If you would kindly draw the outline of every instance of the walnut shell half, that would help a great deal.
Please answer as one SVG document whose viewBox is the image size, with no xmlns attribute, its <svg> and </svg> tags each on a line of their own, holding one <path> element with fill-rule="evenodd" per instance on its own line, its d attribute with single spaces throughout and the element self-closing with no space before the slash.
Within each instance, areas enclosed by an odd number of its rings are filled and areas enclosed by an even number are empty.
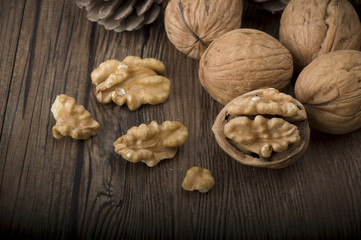
<svg viewBox="0 0 361 240">
<path fill-rule="evenodd" d="M 166 31 L 168 38 L 177 49 L 192 58 L 199 59 L 202 54 L 213 40 L 227 32 L 240 27 L 241 25 L 243 4 L 242 0 L 227 0 L 223 1 L 215 0 L 170 0 L 166 8 L 164 22 Z"/>
<path fill-rule="evenodd" d="M 339 50 L 321 56 L 317 58 L 306 67 L 300 74 L 295 85 L 295 90 L 296 98 L 304 105 L 308 115 L 310 124 L 314 128 L 323 132 L 335 134 L 343 134 L 351 132 L 361 127 L 361 52 L 354 50 Z"/>
<path fill-rule="evenodd" d="M 274 38 L 266 33 L 255 29 L 238 29 L 227 33 L 214 41 L 203 54 L 199 64 L 199 79 L 202 85 L 213 98 L 224 105 L 233 99 L 247 92 L 257 89 L 271 87 L 281 90 L 289 84 L 293 73 L 293 61 L 290 52 L 279 42 Z"/>
<path fill-rule="evenodd" d="M 240 96 L 233 100 L 224 107 L 218 115 L 212 128 L 214 134 L 217 142 L 226 153 L 239 162 L 243 164 L 257 167 L 276 168 L 282 168 L 291 164 L 300 158 L 306 150 L 309 142 L 310 134 L 306 113 L 304 108 L 300 102 L 288 95 L 281 93 L 275 89 L 259 89 L 247 93 Z"/>
<path fill-rule="evenodd" d="M 348 0 L 293 0 L 288 4 L 283 13 L 281 18 L 279 36 L 280 34 L 280 42 L 288 48 L 293 56 L 295 64 L 295 69 L 299 72 L 313 60 L 319 56 L 332 51 L 349 49 L 354 50 L 359 50 L 361 45 L 361 25 L 357 14 L 353 7 Z"/>
</svg>

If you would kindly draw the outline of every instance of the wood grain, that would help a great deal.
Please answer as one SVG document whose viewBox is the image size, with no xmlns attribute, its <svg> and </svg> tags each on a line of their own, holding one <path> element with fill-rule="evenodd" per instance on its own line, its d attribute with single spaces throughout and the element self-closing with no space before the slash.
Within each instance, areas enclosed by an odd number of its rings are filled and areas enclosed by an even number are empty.
<svg viewBox="0 0 361 240">
<path fill-rule="evenodd" d="M 321 238 L 361 238 L 361 169 L 360 154 L 361 130 L 341 136 L 327 135 L 312 131 L 310 147 L 303 158 L 292 166 L 280 170 L 260 169 L 244 166 L 231 159 L 217 145 L 211 133 L 211 127 L 216 116 L 222 107 L 205 92 L 198 81 L 198 61 L 190 59 L 176 50 L 167 39 L 161 18 L 154 24 L 137 31 L 118 34 L 107 31 L 100 26 L 87 20 L 84 11 L 78 9 L 72 0 L 56 1 L 3 1 L 0 5 L 0 41 L 4 47 L 0 50 L 1 66 L 0 105 L 1 109 L 0 162 L 0 238 L 85 239 L 208 239 Z M 90 72 L 102 62 L 111 58 L 123 59 L 127 55 L 154 57 L 163 61 L 167 69 L 165 74 L 172 82 L 171 95 L 165 103 L 155 106 L 144 106 L 133 112 L 113 104 L 100 104 L 96 100 L 90 78 Z M 154 168 L 148 168 L 144 163 L 132 164 L 125 161 L 113 151 L 112 143 L 130 128 L 154 120 L 161 122 L 167 120 L 178 120 L 188 127 L 191 136 L 173 159 L 162 162 Z M 67 138 L 57 140 L 52 137 L 51 127 L 56 123 L 50 111 L 51 106 L 57 95 L 62 93 L 75 97 L 78 104 L 83 104 L 101 125 L 98 135 L 86 141 L 77 141 Z M 217 184 L 208 194 L 182 191 L 181 184 L 187 170 L 194 165 L 211 169 Z M 257 28 L 277 37 L 280 17 L 245 5 L 242 27 Z"/>
<path fill-rule="evenodd" d="M 0 4 L 0 14 L 1 18 L 0 27 L 0 43 L 2 47 L 0 50 L 0 57 L 1 61 L 0 68 L 0 110 L 0 129 L 1 133 L 6 109 L 9 91 L 10 86 L 14 67 L 15 57 L 18 44 L 19 36 L 23 18 L 23 11 L 25 2 L 21 0 L 17 1 L 11 1 L 11 3 L 5 4 Z"/>
</svg>

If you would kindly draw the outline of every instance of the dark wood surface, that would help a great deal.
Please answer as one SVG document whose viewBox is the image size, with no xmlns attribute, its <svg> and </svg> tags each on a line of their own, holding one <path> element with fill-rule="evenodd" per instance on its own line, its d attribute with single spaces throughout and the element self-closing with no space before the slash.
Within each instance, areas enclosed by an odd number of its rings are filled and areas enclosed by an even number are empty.
<svg viewBox="0 0 361 240">
<path fill-rule="evenodd" d="M 216 116 L 222 107 L 205 92 L 198 81 L 198 61 L 188 58 L 173 47 L 167 39 L 162 20 L 135 32 L 117 34 L 87 20 L 85 11 L 78 9 L 73 0 L 56 1 L 26 0 L 2 0 L 0 4 L 0 179 L 0 238 L 75 239 L 212 239 L 355 238 L 361 237 L 361 130 L 341 136 L 328 135 L 312 131 L 310 146 L 304 157 L 291 166 L 281 170 L 261 169 L 244 166 L 228 157 L 217 145 L 210 129 Z M 128 55 L 157 58 L 164 62 L 167 70 L 165 76 L 172 80 L 171 96 L 165 103 L 155 106 L 144 106 L 133 112 L 113 104 L 104 105 L 97 102 L 90 78 L 91 71 L 102 62 L 111 58 L 122 59 Z M 142 163 L 133 164 L 124 160 L 113 151 L 112 143 L 132 126 L 147 123 L 153 120 L 160 122 L 167 120 L 180 120 L 190 131 L 189 139 L 173 159 L 164 161 L 152 169 Z M 86 141 L 77 141 L 67 138 L 56 140 L 51 131 L 55 121 L 50 111 L 51 106 L 57 95 L 63 93 L 75 97 L 78 104 L 83 104 L 101 125 L 98 135 Z M 181 184 L 187 169 L 193 166 L 202 166 L 210 169 L 215 177 L 216 185 L 208 194 L 182 191 Z M 277 37 L 280 17 L 248 6 L 245 10 L 242 26 L 259 29 Z"/>
</svg>

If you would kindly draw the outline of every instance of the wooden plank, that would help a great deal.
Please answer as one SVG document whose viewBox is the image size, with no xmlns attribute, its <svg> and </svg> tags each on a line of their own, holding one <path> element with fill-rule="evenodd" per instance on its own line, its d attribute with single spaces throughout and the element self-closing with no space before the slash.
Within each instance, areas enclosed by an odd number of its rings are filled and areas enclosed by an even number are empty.
<svg viewBox="0 0 361 240">
<path fill-rule="evenodd" d="M 79 103 L 87 105 L 88 95 L 86 93 L 90 86 L 85 79 L 88 73 L 87 66 L 89 59 L 92 25 L 84 26 L 80 24 L 84 19 L 73 1 L 39 1 L 35 0 L 26 2 L 10 92 L 9 103 L 7 107 L 0 147 L 0 155 L 5 157 L 5 161 L 1 165 L 2 178 L 1 189 L 2 194 L 0 200 L 0 214 L 3 218 L 1 230 L 5 232 L 13 233 L 20 237 L 30 233 L 36 236 L 40 234 L 69 236 L 74 229 L 70 227 L 77 211 L 73 212 L 76 201 L 72 201 L 73 196 L 77 194 L 77 185 L 79 180 L 77 174 L 82 165 L 83 149 L 90 143 L 82 142 L 77 142 L 65 139 L 60 141 L 60 146 L 52 137 L 51 130 L 54 120 L 50 112 L 51 105 L 57 94 L 64 93 L 76 97 Z"/>
<path fill-rule="evenodd" d="M 0 136 L 1 136 L 6 107 L 8 102 L 8 97 L 13 71 L 14 64 L 17 45 L 23 18 L 23 11 L 25 3 L 23 0 L 15 0 L 5 4 L 0 4 L 0 14 L 1 18 L 0 27 L 0 46 L 2 46 L 0 50 L 0 57 L 1 61 L 0 68 L 0 131 Z"/>
<path fill-rule="evenodd" d="M 244 166 L 231 159 L 217 145 L 210 130 L 216 116 L 222 107 L 205 92 L 198 81 L 198 61 L 190 59 L 176 50 L 167 40 L 161 18 L 154 24 L 135 32 L 119 34 L 107 31 L 100 26 L 87 21 L 85 13 L 76 7 L 73 0 L 61 1 L 46 1 L 28 0 L 25 5 L 22 24 L 16 56 L 0 143 L 0 169 L 1 173 L 0 198 L 0 236 L 66 239 L 72 238 L 87 239 L 152 239 L 287 238 L 353 238 L 360 236 L 361 216 L 361 172 L 360 153 L 361 130 L 342 136 L 329 135 L 313 132 L 310 146 L 304 157 L 292 166 L 280 170 L 260 169 Z M 155 106 L 144 106 L 133 112 L 113 104 L 102 105 L 96 101 L 90 79 L 90 72 L 102 62 L 111 58 L 121 59 L 129 55 L 157 58 L 164 62 L 166 69 L 165 76 L 172 80 L 171 95 L 165 103 Z M 131 127 L 152 121 L 178 120 L 188 127 L 190 135 L 185 145 L 181 147 L 174 159 L 164 161 L 154 168 L 149 168 L 141 163 L 135 165 L 125 161 L 113 151 L 113 142 Z M 86 141 L 77 141 L 66 138 L 57 140 L 52 137 L 51 129 L 55 122 L 49 110 L 57 94 L 65 93 L 76 98 L 78 104 L 83 104 L 101 125 L 98 135 Z M 210 168 L 214 175 L 217 184 L 208 194 L 182 191 L 181 184 L 187 169 L 196 165 Z M 280 17 L 246 6 L 242 27 L 258 28 L 277 37 Z"/>
</svg>

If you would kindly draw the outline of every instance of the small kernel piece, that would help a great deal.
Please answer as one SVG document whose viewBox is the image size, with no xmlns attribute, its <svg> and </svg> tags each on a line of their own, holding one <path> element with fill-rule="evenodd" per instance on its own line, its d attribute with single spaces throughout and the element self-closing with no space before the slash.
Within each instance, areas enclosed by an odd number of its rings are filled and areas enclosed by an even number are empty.
<svg viewBox="0 0 361 240">
<path fill-rule="evenodd" d="M 261 156 L 264 157 L 270 157 L 272 153 L 273 150 L 271 145 L 270 144 L 266 144 L 262 146 L 261 152 Z"/>
<path fill-rule="evenodd" d="M 114 150 L 126 160 L 134 163 L 139 162 L 144 162 L 147 166 L 152 167 L 158 164 L 161 160 L 166 159 L 173 158 L 178 150 L 178 147 L 184 144 L 188 137 L 188 132 L 187 128 L 177 121 L 166 121 L 159 125 L 153 120 L 149 125 L 143 124 L 138 127 L 133 127 L 126 132 L 128 133 L 118 138 L 114 143 Z"/>
<path fill-rule="evenodd" d="M 184 190 L 191 191 L 197 190 L 202 193 L 205 193 L 209 191 L 215 184 L 215 182 L 210 170 L 200 167 L 193 167 L 188 170 L 184 179 L 182 183 L 182 187 Z"/>
<path fill-rule="evenodd" d="M 169 95 L 171 83 L 168 78 L 159 75 L 165 73 L 165 68 L 163 63 L 153 58 L 142 59 L 134 56 L 127 56 L 122 62 L 114 59 L 109 60 L 99 65 L 91 74 L 92 83 L 96 86 L 96 97 L 99 102 L 104 103 L 108 103 L 112 101 L 118 105 L 126 104 L 131 111 L 138 109 L 142 104 L 150 104 L 155 105 L 165 102 Z"/>
<path fill-rule="evenodd" d="M 53 114 L 56 121 L 56 125 L 52 127 L 53 135 L 56 139 L 60 139 L 63 136 L 69 136 L 75 139 L 87 139 L 96 134 L 100 126 L 98 122 L 91 118 L 90 113 L 81 105 L 76 105 L 75 99 L 64 94 L 62 94 L 57 96 L 57 97 L 51 108 Z"/>
</svg>

